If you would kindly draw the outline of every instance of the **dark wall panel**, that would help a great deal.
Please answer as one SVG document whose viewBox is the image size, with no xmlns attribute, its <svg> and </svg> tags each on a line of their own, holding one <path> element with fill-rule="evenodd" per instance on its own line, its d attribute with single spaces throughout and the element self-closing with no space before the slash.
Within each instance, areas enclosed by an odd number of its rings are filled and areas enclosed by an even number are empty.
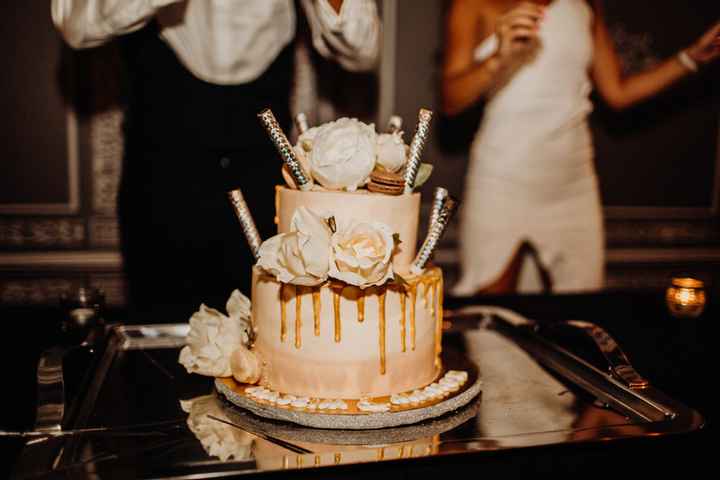
<svg viewBox="0 0 720 480">
<path fill-rule="evenodd" d="M 0 30 L 0 56 L 3 60 L 3 71 L 0 77 L 0 102 L 3 112 L 0 122 L 0 163 L 2 171 L 0 175 L 0 204 L 67 203 L 70 196 L 68 178 L 66 110 L 61 88 L 59 67 L 62 53 L 62 43 L 51 23 L 49 1 L 6 1 L 0 3 L 0 14 L 3 26 Z"/>
</svg>

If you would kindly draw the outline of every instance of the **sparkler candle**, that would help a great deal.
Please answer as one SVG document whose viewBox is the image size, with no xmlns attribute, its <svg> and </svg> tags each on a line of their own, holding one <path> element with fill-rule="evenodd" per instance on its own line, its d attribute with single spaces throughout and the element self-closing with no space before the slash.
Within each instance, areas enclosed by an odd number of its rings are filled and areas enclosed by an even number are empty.
<svg viewBox="0 0 720 480">
<path fill-rule="evenodd" d="M 266 109 L 258 114 L 258 117 L 268 133 L 273 143 L 286 165 L 296 184 L 302 190 L 308 190 L 312 187 L 312 183 L 310 179 L 303 170 L 297 158 L 293 148 L 270 109 Z"/>
<path fill-rule="evenodd" d="M 396 115 L 394 115 L 389 118 L 387 129 L 387 133 L 391 133 L 391 134 L 399 132 L 401 130 L 403 121 L 401 117 Z"/>
<path fill-rule="evenodd" d="M 449 194 L 447 189 L 441 187 L 437 187 L 434 191 L 431 210 L 428 228 L 428 231 L 430 231 L 436 222 L 442 208 L 447 199 Z"/>
<path fill-rule="evenodd" d="M 296 125 L 299 133 L 302 134 L 306 132 L 309 128 L 307 118 L 305 114 L 301 112 L 296 115 L 295 120 Z"/>
<path fill-rule="evenodd" d="M 235 212 L 241 224 L 242 229 L 245 235 L 253 255 L 256 259 L 262 240 L 240 189 L 229 191 L 228 196 Z"/>
<path fill-rule="evenodd" d="M 454 197 L 448 196 L 439 212 L 435 221 L 431 226 L 429 231 L 418 253 L 412 263 L 410 269 L 411 273 L 418 275 L 422 272 L 427 262 L 432 256 L 437 247 L 438 243 L 457 208 L 458 202 Z"/>
<path fill-rule="evenodd" d="M 432 115 L 432 111 L 425 109 L 421 109 L 419 113 L 417 129 L 411 143 L 410 148 L 408 161 L 405 173 L 405 181 L 404 194 L 412 193 L 417 175 L 421 162 L 422 151 L 429 135 L 429 128 Z"/>
</svg>

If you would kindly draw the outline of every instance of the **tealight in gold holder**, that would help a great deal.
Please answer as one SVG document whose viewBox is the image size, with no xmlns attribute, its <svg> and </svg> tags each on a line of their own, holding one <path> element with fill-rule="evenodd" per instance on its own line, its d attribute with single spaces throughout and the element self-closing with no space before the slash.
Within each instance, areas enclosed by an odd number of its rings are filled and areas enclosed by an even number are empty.
<svg viewBox="0 0 720 480">
<path fill-rule="evenodd" d="M 673 277 L 671 283 L 666 292 L 666 300 L 667 306 L 671 314 L 677 317 L 686 318 L 695 318 L 702 314 L 706 303 L 706 295 L 703 281 L 689 277 Z"/>
</svg>

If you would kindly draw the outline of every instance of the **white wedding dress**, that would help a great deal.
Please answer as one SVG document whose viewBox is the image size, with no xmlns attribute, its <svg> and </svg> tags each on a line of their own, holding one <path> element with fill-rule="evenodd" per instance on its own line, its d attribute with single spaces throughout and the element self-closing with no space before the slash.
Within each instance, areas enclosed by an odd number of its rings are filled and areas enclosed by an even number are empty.
<svg viewBox="0 0 720 480">
<path fill-rule="evenodd" d="M 593 158 L 593 145 L 586 118 L 591 111 L 589 69 L 593 53 L 592 26 L 592 11 L 585 0 L 553 0 L 540 29 L 541 44 L 538 53 L 488 100 L 481 126 L 472 145 L 460 222 L 460 247 L 461 277 L 452 292 L 460 296 L 470 295 L 493 282 L 503 273 L 519 244 L 528 240 L 538 251 L 541 265 L 550 275 L 554 292 L 567 292 L 599 289 L 604 282 L 604 238 L 601 206 Z M 524 261 L 518 289 L 523 293 L 539 290 L 539 277 L 532 261 L 528 258 Z M 492 48 L 493 36 L 476 48 L 476 60 Z"/>
</svg>

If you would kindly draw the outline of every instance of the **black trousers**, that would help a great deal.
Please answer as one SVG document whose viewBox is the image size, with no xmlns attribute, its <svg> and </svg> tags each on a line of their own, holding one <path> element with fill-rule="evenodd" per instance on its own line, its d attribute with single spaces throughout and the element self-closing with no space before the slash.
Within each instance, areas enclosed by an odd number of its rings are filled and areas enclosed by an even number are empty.
<svg viewBox="0 0 720 480">
<path fill-rule="evenodd" d="M 253 259 L 238 221 L 227 198 L 227 190 L 242 188 L 263 240 L 275 234 L 274 215 L 274 186 L 282 182 L 280 174 L 281 161 L 255 114 L 269 106 L 285 130 L 290 126 L 289 102 L 293 65 L 292 48 L 287 47 L 258 79 L 242 85 L 222 86 L 205 82 L 192 75 L 179 61 L 172 51 L 151 28 L 129 37 L 124 46 L 128 69 L 129 87 L 124 168 L 119 197 L 119 213 L 130 304 L 137 317 L 146 322 L 145 314 L 151 314 L 153 321 L 185 321 L 202 303 L 224 310 L 225 301 L 236 287 L 249 296 Z"/>
</svg>

